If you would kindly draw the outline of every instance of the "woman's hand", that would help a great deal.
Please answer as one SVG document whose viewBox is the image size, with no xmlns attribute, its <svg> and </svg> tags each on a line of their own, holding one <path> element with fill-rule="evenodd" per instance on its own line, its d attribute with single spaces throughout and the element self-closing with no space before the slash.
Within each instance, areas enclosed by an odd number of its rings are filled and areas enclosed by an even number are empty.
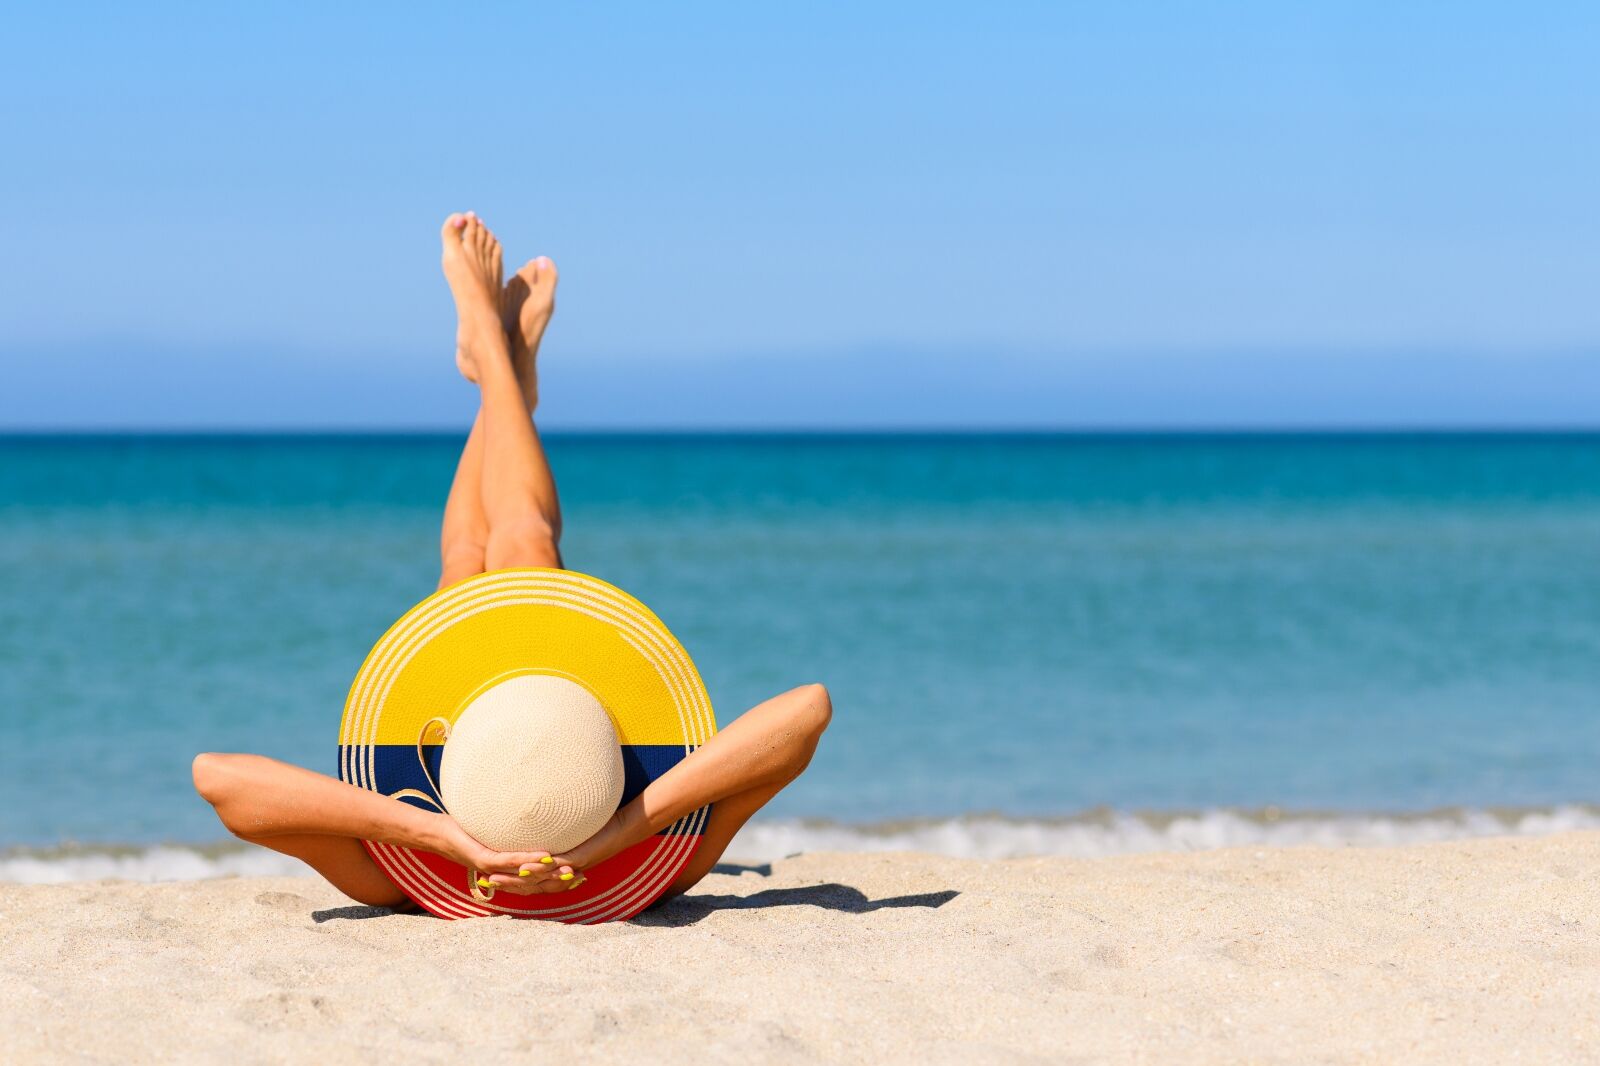
<svg viewBox="0 0 1600 1066">
<path fill-rule="evenodd" d="M 451 816 L 440 814 L 435 827 L 436 842 L 427 849 L 478 872 L 480 888 L 492 887 L 518 894 L 565 891 L 578 886 L 585 879 L 580 869 L 566 860 L 543 851 L 506 853 L 493 850 L 472 837 Z"/>
<path fill-rule="evenodd" d="M 432 815 L 429 839 L 423 847 L 427 850 L 470 868 L 479 867 L 483 861 L 493 858 L 496 853 L 468 834 L 453 818 L 446 814 Z"/>
<path fill-rule="evenodd" d="M 546 852 L 504 853 L 495 855 L 493 862 L 479 867 L 479 887 L 523 895 L 563 892 L 576 888 L 584 883 L 586 878 L 582 870 L 561 856 L 552 856 Z"/>
</svg>

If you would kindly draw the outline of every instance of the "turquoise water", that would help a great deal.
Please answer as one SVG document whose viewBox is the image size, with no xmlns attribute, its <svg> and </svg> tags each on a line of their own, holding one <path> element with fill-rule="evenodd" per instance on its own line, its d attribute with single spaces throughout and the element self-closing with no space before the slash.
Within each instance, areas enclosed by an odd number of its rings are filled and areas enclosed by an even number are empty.
<svg viewBox="0 0 1600 1066">
<path fill-rule="evenodd" d="M 1099 808 L 1167 814 L 1221 809 L 1403 813 L 1445 807 L 1548 808 L 1600 799 L 1600 436 L 567 437 L 549 441 L 566 508 L 568 564 L 621 585 L 653 607 L 697 659 L 721 719 L 801 681 L 824 680 L 835 694 L 836 722 L 811 771 L 773 807 L 774 818 L 874 824 L 997 813 L 1017 824 L 1049 824 Z M 0 847 L 217 841 L 220 829 L 188 786 L 188 759 L 199 750 L 255 750 L 331 772 L 344 692 L 371 642 L 434 585 L 437 523 L 460 439 L 458 437 L 14 438 L 0 440 L 0 700 L 9 758 L 0 782 Z"/>
</svg>

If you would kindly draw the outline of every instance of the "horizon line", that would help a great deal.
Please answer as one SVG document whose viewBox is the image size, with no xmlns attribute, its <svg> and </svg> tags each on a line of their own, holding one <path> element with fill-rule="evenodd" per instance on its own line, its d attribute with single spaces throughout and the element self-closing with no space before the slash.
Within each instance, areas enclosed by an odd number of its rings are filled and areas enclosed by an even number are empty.
<svg viewBox="0 0 1600 1066">
<path fill-rule="evenodd" d="M 539 429 L 543 437 L 1066 437 L 1326 436 L 1354 437 L 1363 436 L 1600 436 L 1600 421 L 1586 425 L 1362 424 L 1245 425 L 1011 426 L 913 425 L 857 426 L 643 426 L 639 427 L 561 426 Z M 55 438 L 223 438 L 314 437 L 327 438 L 464 437 L 468 430 L 441 426 L 174 427 L 1 427 L 0 440 Z"/>
</svg>

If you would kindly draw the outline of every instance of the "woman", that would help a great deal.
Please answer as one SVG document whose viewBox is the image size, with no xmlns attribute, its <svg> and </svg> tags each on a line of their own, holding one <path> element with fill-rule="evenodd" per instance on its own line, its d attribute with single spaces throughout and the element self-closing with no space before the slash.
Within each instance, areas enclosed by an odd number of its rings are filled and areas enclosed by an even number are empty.
<svg viewBox="0 0 1600 1066">
<path fill-rule="evenodd" d="M 815 684 L 793 689 L 750 710 L 623 806 L 597 834 L 565 854 L 495 852 L 472 838 L 451 819 L 317 773 L 259 756 L 201 753 L 192 764 L 196 788 L 235 836 L 303 860 L 349 897 L 371 906 L 408 907 L 408 899 L 384 874 L 359 842 L 370 840 L 430 851 L 482 872 L 497 890 L 522 894 L 568 891 L 583 883 L 584 871 L 707 804 L 714 805 L 698 850 L 666 895 L 684 893 L 709 871 L 743 823 L 805 769 L 831 716 L 827 690 Z M 443 268 L 457 308 L 456 364 L 464 376 L 481 390 L 481 406 L 460 458 L 442 520 L 440 588 L 487 570 L 514 567 L 560 567 L 561 518 L 556 489 L 532 416 L 538 400 L 536 362 L 539 344 L 554 308 L 557 271 L 548 257 L 530 261 L 501 289 L 501 249 L 495 237 L 472 212 L 449 216 L 443 228 Z"/>
</svg>

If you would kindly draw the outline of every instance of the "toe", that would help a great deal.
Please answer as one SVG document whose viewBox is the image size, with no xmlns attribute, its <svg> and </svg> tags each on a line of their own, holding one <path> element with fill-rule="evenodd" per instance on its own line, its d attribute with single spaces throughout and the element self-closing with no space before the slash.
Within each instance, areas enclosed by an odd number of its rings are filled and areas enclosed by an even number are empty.
<svg viewBox="0 0 1600 1066">
<path fill-rule="evenodd" d="M 552 259 L 542 256 L 530 260 L 515 273 L 530 289 L 551 287 L 554 283 L 556 278 L 556 269 Z"/>
<path fill-rule="evenodd" d="M 466 222 L 466 216 L 461 213 L 452 213 L 445 220 L 441 230 L 441 237 L 446 241 L 455 240 L 459 242 L 461 235 L 461 231 Z"/>
</svg>

